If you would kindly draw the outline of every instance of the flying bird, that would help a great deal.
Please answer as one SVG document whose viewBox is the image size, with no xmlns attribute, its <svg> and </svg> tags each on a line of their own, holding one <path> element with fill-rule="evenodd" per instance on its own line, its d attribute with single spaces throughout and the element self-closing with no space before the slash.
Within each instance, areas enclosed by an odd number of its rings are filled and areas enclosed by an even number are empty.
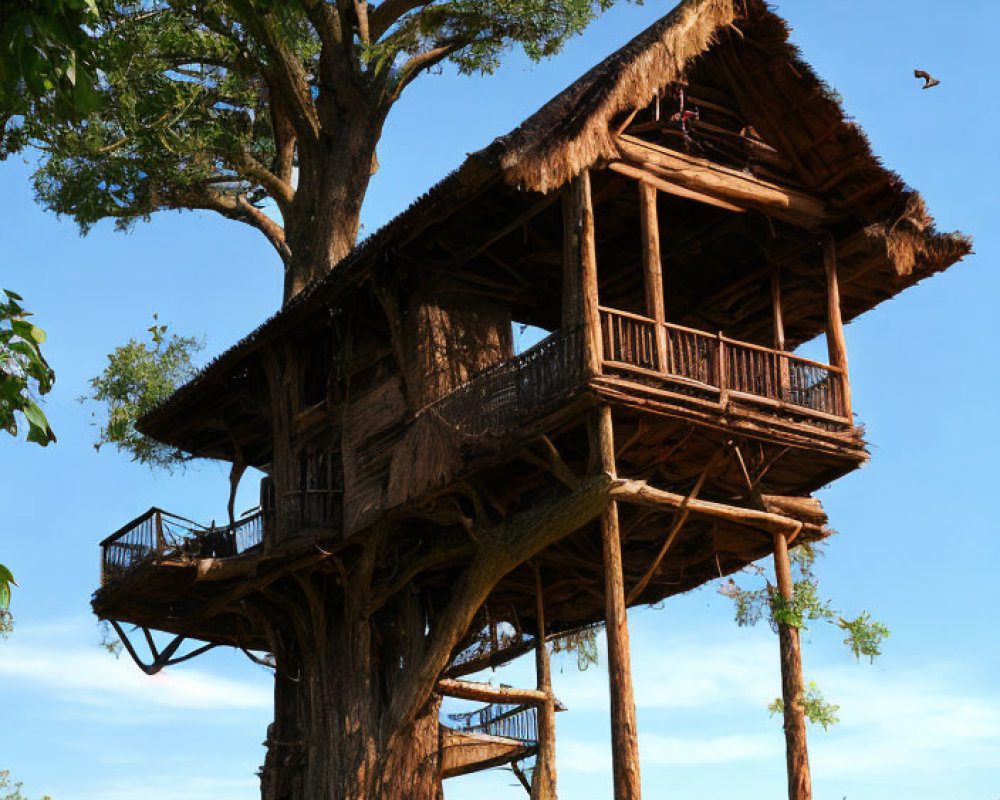
<svg viewBox="0 0 1000 800">
<path fill-rule="evenodd" d="M 914 77 L 922 79 L 926 82 L 921 88 L 925 90 L 931 88 L 940 84 L 940 81 L 932 77 L 928 72 L 921 70 L 914 70 Z"/>
</svg>

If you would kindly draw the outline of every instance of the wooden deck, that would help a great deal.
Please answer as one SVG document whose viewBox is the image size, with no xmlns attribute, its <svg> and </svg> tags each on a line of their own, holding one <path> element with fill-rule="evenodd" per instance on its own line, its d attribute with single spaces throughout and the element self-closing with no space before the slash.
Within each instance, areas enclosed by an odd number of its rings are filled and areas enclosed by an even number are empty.
<svg viewBox="0 0 1000 800">
<path fill-rule="evenodd" d="M 722 415 L 737 407 L 761 417 L 761 423 L 793 424 L 808 436 L 810 431 L 822 437 L 831 432 L 850 437 L 854 433 L 844 370 L 782 351 L 732 339 L 724 335 L 671 324 L 627 312 L 601 307 L 601 374 L 584 375 L 581 330 L 557 331 L 524 353 L 492 366 L 419 412 L 436 414 L 466 437 L 501 437 L 524 424 L 525 419 L 551 408 L 582 388 L 626 382 L 625 390 L 675 399 L 683 404 L 709 404 Z"/>
<path fill-rule="evenodd" d="M 256 511 L 243 517 L 232 525 L 220 527 L 204 525 L 158 508 L 153 507 L 101 541 L 101 587 L 143 565 L 167 559 L 188 560 L 199 558 L 229 558 L 249 552 L 261 545 L 264 535 L 265 520 L 263 512 Z"/>
<path fill-rule="evenodd" d="M 496 767 L 521 762 L 537 754 L 537 708 L 527 704 L 512 704 L 492 703 L 473 711 L 449 715 L 450 724 L 442 726 L 442 746 L 441 759 L 442 777 L 448 778 Z"/>
<path fill-rule="evenodd" d="M 561 413 L 573 397 L 590 390 L 624 406 L 622 420 L 628 420 L 627 413 L 686 413 L 685 423 L 706 423 L 742 434 L 741 416 L 751 419 L 755 431 L 788 436 L 788 442 L 806 450 L 828 448 L 847 442 L 861 453 L 863 445 L 845 411 L 844 374 L 836 368 L 783 352 L 613 309 L 601 308 L 602 374 L 588 378 L 582 371 L 582 332 L 578 329 L 556 332 L 521 355 L 493 365 L 419 412 L 440 418 L 467 441 L 483 444 L 491 440 L 510 443 L 529 430 L 525 423 Z M 156 561 L 191 562 L 199 558 L 226 558 L 250 552 L 262 544 L 277 505 L 269 484 L 265 480 L 264 508 L 225 527 L 208 527 L 154 507 L 102 541 L 101 582 L 103 587 L 138 567 Z M 315 480 L 281 501 L 295 504 L 295 519 L 305 528 L 328 531 L 342 529 L 341 491 L 332 486 L 334 452 L 304 472 Z M 812 481 L 819 484 L 835 473 L 829 471 Z"/>
</svg>

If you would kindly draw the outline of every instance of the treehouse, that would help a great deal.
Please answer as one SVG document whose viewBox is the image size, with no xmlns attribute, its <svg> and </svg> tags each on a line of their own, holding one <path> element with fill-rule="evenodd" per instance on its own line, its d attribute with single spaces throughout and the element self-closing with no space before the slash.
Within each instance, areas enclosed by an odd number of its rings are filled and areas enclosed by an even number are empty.
<svg viewBox="0 0 1000 800">
<path fill-rule="evenodd" d="M 226 526 L 208 530 L 154 508 L 102 542 L 102 581 L 93 603 L 99 617 L 177 635 L 173 649 L 153 650 L 150 671 L 177 660 L 179 639 L 276 653 L 277 716 L 264 777 L 280 774 L 303 718 L 282 711 L 282 657 L 307 662 L 302 635 L 291 649 L 279 619 L 297 617 L 289 591 L 302 594 L 304 628 L 353 613 L 359 591 L 370 619 L 389 613 L 402 595 L 420 597 L 422 645 L 398 678 L 380 678 L 385 708 L 416 708 L 441 693 L 496 704 L 456 721 L 440 738 L 442 776 L 537 757 L 533 782 L 554 784 L 552 693 L 543 641 L 605 623 L 608 628 L 616 798 L 639 796 L 625 608 L 654 603 L 775 554 L 780 579 L 787 574 L 787 546 L 826 536 L 826 516 L 812 492 L 861 466 L 869 457 L 852 402 L 844 324 L 966 255 L 971 245 L 961 234 L 938 234 L 919 196 L 876 160 L 864 135 L 792 46 L 784 22 L 757 0 L 688 0 L 574 83 L 513 131 L 480 151 L 140 422 L 142 432 L 190 454 L 232 463 L 234 488 L 247 466 L 264 472 L 258 511 Z M 535 649 L 539 668 L 538 689 L 497 689 L 460 678 Z M 538 344 L 516 353 L 514 343 L 526 326 L 540 330 Z M 812 340 L 826 341 L 825 360 L 808 359 L 796 350 Z"/>
</svg>

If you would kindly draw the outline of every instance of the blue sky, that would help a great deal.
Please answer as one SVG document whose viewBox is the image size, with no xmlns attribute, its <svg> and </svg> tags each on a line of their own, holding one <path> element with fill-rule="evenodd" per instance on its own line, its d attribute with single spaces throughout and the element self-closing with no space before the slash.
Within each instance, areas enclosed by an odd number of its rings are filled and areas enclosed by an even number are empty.
<svg viewBox="0 0 1000 800">
<path fill-rule="evenodd" d="M 779 2 L 808 61 L 839 90 L 886 163 L 922 191 L 943 230 L 960 229 L 976 236 L 976 256 L 884 305 L 847 327 L 854 405 L 871 442 L 872 463 L 821 492 L 837 535 L 819 569 L 824 590 L 851 612 L 869 607 L 893 632 L 876 666 L 854 664 L 832 629 L 807 635 L 805 670 L 841 708 L 837 729 L 809 731 L 817 799 L 996 800 L 1000 795 L 1000 641 L 994 616 L 1000 600 L 996 517 L 999 363 L 993 344 L 998 338 L 997 134 L 1000 112 L 995 96 L 997 6 L 987 0 Z M 13 770 L 33 798 L 47 792 L 58 800 L 252 800 L 270 708 L 270 678 L 237 653 L 217 651 L 151 679 L 101 651 L 87 601 L 98 580 L 98 540 L 152 504 L 201 520 L 224 517 L 227 472 L 211 463 L 175 476 L 153 474 L 111 451 L 94 452 L 89 410 L 76 402 L 112 347 L 148 328 L 153 311 L 180 332 L 206 335 L 206 358 L 232 344 L 276 308 L 282 287 L 277 261 L 258 234 L 205 214 L 162 215 L 125 237 L 102 223 L 86 238 L 33 204 L 26 164 L 0 164 L 0 206 L 4 227 L 0 283 L 23 294 L 50 336 L 47 352 L 59 378 L 46 407 L 60 440 L 46 451 L 8 438 L 0 442 L 0 555 L 17 575 L 15 635 L 0 645 L 0 768 Z M 777 646 L 768 630 L 737 630 L 725 601 L 708 588 L 631 615 L 645 796 L 775 798 L 784 791 L 781 724 L 764 710 L 778 690 Z M 591 65 L 664 13 L 670 4 L 616 7 L 554 61 L 533 67 L 515 57 L 493 78 L 430 77 L 414 85 L 390 117 L 363 220 L 370 233 L 472 152 L 508 130 Z M 580 674 L 571 658 L 555 663 L 555 689 L 570 709 L 557 720 L 561 795 L 582 800 L 610 797 L 605 664 Z M 520 796 L 508 772 L 495 771 L 446 783 L 447 800 Z M 926 68 L 943 83 L 924 93 L 911 73 Z M 530 665 L 518 663 L 499 678 L 530 684 Z M 246 481 L 243 508 L 253 505 L 253 487 Z"/>
</svg>

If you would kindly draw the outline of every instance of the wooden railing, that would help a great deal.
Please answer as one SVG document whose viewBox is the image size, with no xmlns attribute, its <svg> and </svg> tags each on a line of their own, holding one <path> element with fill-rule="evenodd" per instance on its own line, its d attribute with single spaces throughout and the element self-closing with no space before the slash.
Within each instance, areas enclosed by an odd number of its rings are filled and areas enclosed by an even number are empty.
<svg viewBox="0 0 1000 800">
<path fill-rule="evenodd" d="M 343 522 L 343 497 L 342 478 L 339 473 L 342 455 L 339 449 L 311 450 L 300 455 L 297 488 L 282 492 L 280 498 L 276 497 L 274 480 L 266 475 L 261 482 L 261 508 L 265 513 L 265 520 L 269 527 L 278 515 L 279 504 L 287 530 L 281 532 L 281 536 L 291 535 L 303 529 L 318 528 L 339 528 Z"/>
<path fill-rule="evenodd" d="M 526 704 L 510 704 L 494 703 L 473 711 L 461 713 L 452 713 L 448 715 L 453 724 L 447 726 L 454 730 L 469 733 L 476 733 L 516 740 L 532 744 L 537 743 L 537 707 Z"/>
<path fill-rule="evenodd" d="M 186 554 L 196 556 L 231 557 L 247 551 L 261 544 L 264 536 L 264 514 L 259 511 L 243 517 L 232 525 L 221 527 L 208 527 L 154 507 L 130 522 L 102 541 L 101 586 L 144 564 L 166 556 Z"/>
<path fill-rule="evenodd" d="M 604 363 L 611 367 L 683 382 L 692 382 L 710 389 L 742 396 L 772 404 L 784 405 L 816 414 L 847 420 L 845 397 L 845 377 L 842 370 L 788 353 L 669 323 L 658 324 L 654 319 L 601 306 L 600 311 Z"/>
<path fill-rule="evenodd" d="M 520 422 L 526 414 L 554 400 L 577 385 L 580 377 L 582 339 L 578 328 L 553 334 L 522 354 L 482 370 L 465 383 L 426 408 L 420 413 L 435 413 L 458 431 L 469 436 L 485 436 L 505 433 Z"/>
</svg>

